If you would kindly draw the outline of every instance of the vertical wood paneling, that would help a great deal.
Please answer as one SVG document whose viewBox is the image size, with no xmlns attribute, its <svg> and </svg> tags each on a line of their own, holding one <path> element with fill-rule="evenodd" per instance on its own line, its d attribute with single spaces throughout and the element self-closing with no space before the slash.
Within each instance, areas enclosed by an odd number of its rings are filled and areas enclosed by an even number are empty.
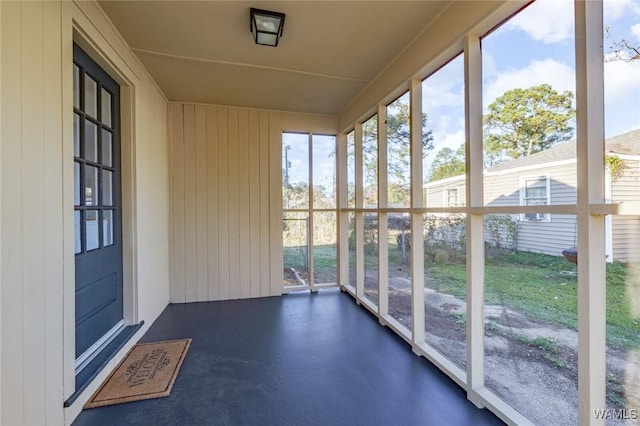
<svg viewBox="0 0 640 426">
<path fill-rule="evenodd" d="M 218 223 L 218 181 L 217 168 L 218 146 L 218 109 L 215 107 L 207 107 L 206 112 L 206 140 L 207 162 L 207 222 L 208 276 L 208 294 L 209 300 L 219 300 L 219 293 L 218 258 L 219 254 L 218 247 L 219 240 Z"/>
<path fill-rule="evenodd" d="M 270 189 L 269 193 L 270 205 L 269 213 L 270 217 L 270 250 L 271 256 L 270 263 L 271 267 L 270 280 L 270 294 L 273 296 L 282 294 L 282 290 L 284 279 L 283 273 L 282 240 L 282 194 L 280 188 L 282 188 L 281 151 L 281 130 L 279 124 L 279 113 L 271 112 L 269 118 L 269 181 Z"/>
<path fill-rule="evenodd" d="M 173 104 L 171 107 L 171 148 L 172 199 L 173 249 L 172 257 L 173 259 L 173 276 L 171 290 L 171 298 L 172 302 L 185 302 L 185 265 L 184 258 L 185 248 L 184 233 L 185 229 L 184 220 L 185 195 L 184 180 L 184 159 L 183 136 L 183 105 Z"/>
<path fill-rule="evenodd" d="M 231 107 L 197 106 L 185 104 L 171 104 L 171 155 L 173 196 L 171 200 L 173 220 L 173 302 L 180 302 L 234 299 L 278 295 L 282 293 L 283 274 L 282 267 L 281 166 L 281 118 L 279 113 Z"/>
<path fill-rule="evenodd" d="M 239 197 L 238 170 L 240 167 L 238 155 L 239 151 L 238 145 L 239 141 L 238 108 L 229 108 L 228 119 L 228 149 L 229 155 L 228 162 L 229 166 L 228 170 L 229 180 L 229 244 L 228 248 L 229 254 L 229 299 L 238 299 L 240 296 L 239 281 L 240 277 L 239 225 Z"/>
<path fill-rule="evenodd" d="M 219 108 L 218 113 L 218 201 L 219 247 L 219 300 L 228 300 L 230 295 L 229 280 L 229 253 L 228 249 L 229 241 L 229 189 L 228 156 L 228 129 L 227 122 L 228 112 L 226 108 Z"/>
<path fill-rule="evenodd" d="M 22 159 L 21 96 L 23 81 L 20 62 L 14 58 L 20 58 L 22 45 L 21 21 L 22 3 L 16 2 L 1 2 L 2 11 L 2 80 L 2 125 L 0 129 L 2 133 L 2 163 L 0 169 L 2 176 L 2 236 L 4 242 L 2 246 L 2 309 L 0 309 L 3 344 L 0 348 L 2 352 L 2 381 L 3 409 L 0 413 L 0 424 L 26 424 L 23 415 L 25 385 L 23 381 L 24 361 L 24 339 L 22 323 L 23 313 L 23 278 L 22 273 L 23 257 L 22 242 L 23 214 L 22 205 L 23 201 L 21 175 L 22 177 Z M 10 346 L 3 342 L 11 342 Z"/>
<path fill-rule="evenodd" d="M 24 424 L 42 424 L 46 423 L 44 410 L 27 409 L 32 406 L 44 407 L 46 398 L 42 380 L 45 375 L 45 354 L 42 347 L 45 337 L 44 268 L 44 246 L 43 241 L 45 217 L 44 192 L 44 128 L 43 123 L 44 113 L 43 102 L 44 82 L 43 3 L 27 2 L 22 4 L 22 71 L 24 78 L 22 94 L 23 155 L 22 162 L 23 217 L 28 226 L 23 229 L 23 280 L 24 292 L 22 302 L 24 306 L 23 315 L 24 333 L 25 363 L 29 367 L 24 369 L 25 403 Z"/>
<path fill-rule="evenodd" d="M 63 412 L 60 408 L 60 401 L 64 400 L 62 381 L 63 351 L 59 350 L 63 326 L 63 255 L 64 251 L 63 244 L 64 239 L 63 230 L 63 188 L 61 179 L 45 179 L 44 187 L 46 214 L 45 227 L 45 245 L 46 255 L 44 267 L 45 280 L 44 284 L 45 310 L 45 383 L 46 403 L 45 410 L 47 424 L 55 425 L 64 424 Z M 62 78 L 62 58 L 59 51 L 61 44 L 61 4 L 56 2 L 44 2 L 44 11 L 44 94 L 45 115 L 44 120 L 44 176 L 62 176 L 62 167 L 68 163 L 63 161 L 61 141 L 62 135 L 62 112 L 60 100 L 63 94 L 60 82 Z"/>
<path fill-rule="evenodd" d="M 249 202 L 249 238 L 250 250 L 249 254 L 250 268 L 250 297 L 260 297 L 260 266 L 261 262 L 260 239 L 260 155 L 259 122 L 259 112 L 252 109 L 249 113 Z"/>
<path fill-rule="evenodd" d="M 247 298 L 251 297 L 250 278 L 250 250 L 249 229 L 250 225 L 249 220 L 250 209 L 249 200 L 249 121 L 247 109 L 240 109 L 238 117 L 239 141 L 238 165 L 239 201 L 239 244 L 240 274 L 239 281 L 240 291 L 239 298 Z"/>
<path fill-rule="evenodd" d="M 269 224 L 269 164 L 268 160 L 269 156 L 269 113 L 261 111 L 259 117 L 260 159 L 260 210 L 261 214 L 260 219 L 260 252 L 261 256 L 260 263 L 261 289 L 261 296 L 270 296 L 270 265 L 271 257 L 269 239 L 270 241 Z"/>
<path fill-rule="evenodd" d="M 195 113 L 195 131 L 196 145 L 195 149 L 196 157 L 195 172 L 196 221 L 195 225 L 196 233 L 196 266 L 197 268 L 196 279 L 197 286 L 196 291 L 196 300 L 201 301 L 209 300 L 208 291 L 208 264 L 207 241 L 208 237 L 207 208 L 208 204 L 207 193 L 207 140 L 206 136 L 207 124 L 206 107 L 197 105 Z"/>
<path fill-rule="evenodd" d="M 196 264 L 196 187 L 195 177 L 196 173 L 195 147 L 196 143 L 195 138 L 195 109 L 193 105 L 185 105 L 184 108 L 184 173 L 185 201 L 184 212 L 185 216 L 184 221 L 185 250 L 184 254 L 185 260 L 185 302 L 192 302 L 197 300 L 196 294 L 197 288 L 196 277 L 197 273 Z"/>
</svg>

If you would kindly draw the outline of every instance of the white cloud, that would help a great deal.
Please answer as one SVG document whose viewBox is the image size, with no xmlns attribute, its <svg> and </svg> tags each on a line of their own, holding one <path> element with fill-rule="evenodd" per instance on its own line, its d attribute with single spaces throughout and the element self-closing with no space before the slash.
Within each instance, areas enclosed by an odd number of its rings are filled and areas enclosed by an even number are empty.
<svg viewBox="0 0 640 426">
<path fill-rule="evenodd" d="M 492 81 L 487 81 L 484 97 L 484 106 L 485 108 L 498 97 L 509 90 L 517 88 L 527 88 L 545 83 L 551 85 L 555 90 L 560 91 L 570 90 L 575 94 L 575 72 L 573 68 L 564 63 L 551 59 L 543 60 L 532 60 L 526 68 L 518 69 L 509 69 L 498 74 L 496 78 Z"/>
<path fill-rule="evenodd" d="M 631 31 L 634 36 L 639 40 L 640 40 L 640 24 L 636 24 L 631 27 Z"/>
<path fill-rule="evenodd" d="M 573 1 L 569 0 L 537 0 L 520 13 L 506 23 L 506 28 L 523 30 L 526 33 L 534 40 L 543 42 L 547 44 L 555 43 L 567 40 L 573 37 L 574 16 L 573 7 Z"/>
<path fill-rule="evenodd" d="M 636 0 L 607 0 L 603 2 L 603 13 L 605 25 L 613 22 L 630 14 L 640 15 L 640 3 Z"/>
<path fill-rule="evenodd" d="M 640 75 L 640 61 L 627 62 L 621 61 L 605 62 L 604 75 L 605 87 L 605 116 L 606 132 L 607 136 L 613 136 L 622 132 L 636 128 L 640 125 L 640 80 L 637 75 Z"/>
<path fill-rule="evenodd" d="M 445 147 L 456 151 L 461 145 L 465 143 L 465 133 L 464 129 L 460 129 L 453 133 L 439 132 L 434 132 L 434 149 L 423 159 L 423 169 L 429 170 L 434 159 L 438 152 Z"/>
</svg>

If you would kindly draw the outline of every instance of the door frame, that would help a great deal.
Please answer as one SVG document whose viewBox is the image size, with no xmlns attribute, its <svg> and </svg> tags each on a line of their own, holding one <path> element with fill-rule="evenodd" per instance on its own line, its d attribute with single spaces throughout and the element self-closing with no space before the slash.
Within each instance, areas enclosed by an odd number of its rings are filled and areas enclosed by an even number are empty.
<svg viewBox="0 0 640 426">
<path fill-rule="evenodd" d="M 74 2 L 62 2 L 62 83 L 63 191 L 63 246 L 64 250 L 63 273 L 64 284 L 63 297 L 63 369 L 64 399 L 70 397 L 75 391 L 75 276 L 73 187 L 74 183 L 73 166 L 73 43 L 77 44 L 112 78 L 120 85 L 120 125 L 122 240 L 123 292 L 123 314 L 125 326 L 139 323 L 138 308 L 137 244 L 136 235 L 137 224 L 136 191 L 135 136 L 134 128 L 135 118 L 135 82 L 140 80 L 130 65 L 133 60 L 126 61 L 120 56 L 121 46 L 113 47 L 123 41 L 114 29 L 113 34 L 102 34 L 91 21 L 106 17 L 92 15 L 99 10 L 82 10 Z M 82 407 L 75 404 L 68 408 L 72 411 L 64 417 L 73 418 Z M 108 372 L 103 370 L 93 381 L 99 383 Z M 93 392 L 95 385 L 87 387 L 82 394 Z M 94 4 L 86 4 L 87 8 L 94 8 Z M 128 350 L 128 344 L 121 351 Z M 82 395 L 77 401 L 83 401 Z M 116 356 L 112 362 L 120 358 Z"/>
</svg>

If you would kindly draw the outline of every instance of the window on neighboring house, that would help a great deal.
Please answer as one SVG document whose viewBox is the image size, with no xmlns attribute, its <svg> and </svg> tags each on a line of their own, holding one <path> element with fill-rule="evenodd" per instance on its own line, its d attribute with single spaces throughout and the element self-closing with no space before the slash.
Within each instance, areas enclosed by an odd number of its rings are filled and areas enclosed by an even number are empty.
<svg viewBox="0 0 640 426">
<path fill-rule="evenodd" d="M 546 176 L 539 176 L 535 177 L 521 178 L 520 193 L 521 205 L 526 206 L 549 205 L 550 198 L 549 189 L 549 178 Z M 546 221 L 550 220 L 550 215 L 542 213 L 524 213 L 521 217 L 522 220 L 531 221 Z"/>
<path fill-rule="evenodd" d="M 446 190 L 446 206 L 449 207 L 455 207 L 459 206 L 459 188 L 452 188 Z"/>
</svg>

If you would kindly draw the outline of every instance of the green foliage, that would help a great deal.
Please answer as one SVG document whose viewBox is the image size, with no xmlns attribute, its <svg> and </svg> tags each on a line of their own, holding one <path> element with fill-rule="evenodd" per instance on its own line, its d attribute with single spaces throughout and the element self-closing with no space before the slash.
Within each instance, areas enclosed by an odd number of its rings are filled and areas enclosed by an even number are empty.
<svg viewBox="0 0 640 426">
<path fill-rule="evenodd" d="M 526 89 L 514 89 L 506 92 L 489 105 L 489 113 L 484 116 L 485 132 L 485 148 L 488 156 L 487 160 L 490 166 L 504 161 L 530 155 L 547 149 L 558 143 L 569 140 L 573 134 L 573 129 L 569 124 L 575 115 L 575 111 L 572 107 L 573 93 L 569 91 L 559 93 L 546 83 Z"/>
<path fill-rule="evenodd" d="M 607 169 L 611 175 L 613 181 L 617 180 L 621 173 L 624 169 L 624 160 L 617 156 L 612 154 L 605 154 L 605 165 Z"/>
<path fill-rule="evenodd" d="M 409 205 L 410 199 L 410 190 L 409 186 L 410 178 L 410 112 L 409 103 L 397 101 L 389 105 L 387 119 L 387 145 L 388 180 L 391 190 L 389 196 L 389 203 Z M 433 149 L 433 136 L 431 130 L 426 130 L 427 124 L 427 115 L 423 114 L 421 121 L 422 127 L 422 155 L 424 156 Z M 363 139 L 363 151 L 368 146 L 374 144 L 368 144 Z M 375 134 L 363 128 L 363 134 Z M 374 153 L 364 152 L 365 159 Z M 373 165 L 373 161 L 364 163 Z M 380 169 L 379 173 L 387 172 Z"/>
<path fill-rule="evenodd" d="M 432 163 L 429 175 L 429 181 L 434 181 L 454 176 L 460 175 L 465 173 L 464 143 L 455 151 L 447 147 L 441 149 L 436 155 Z"/>
<path fill-rule="evenodd" d="M 570 270 L 574 267 L 561 257 L 528 252 L 514 252 L 493 258 L 487 258 L 485 270 L 485 304 L 499 304 L 524 314 L 530 319 L 545 324 L 577 330 L 577 278 L 564 275 L 560 271 Z M 607 311 L 607 344 L 629 349 L 640 349 L 640 318 L 632 305 L 636 304 L 635 295 L 640 287 L 640 264 L 615 262 L 607 264 L 607 293 L 606 297 Z M 441 292 L 464 298 L 466 293 L 466 265 L 452 263 L 440 264 L 424 261 L 428 266 L 425 276 L 430 277 L 426 284 Z"/>
</svg>

